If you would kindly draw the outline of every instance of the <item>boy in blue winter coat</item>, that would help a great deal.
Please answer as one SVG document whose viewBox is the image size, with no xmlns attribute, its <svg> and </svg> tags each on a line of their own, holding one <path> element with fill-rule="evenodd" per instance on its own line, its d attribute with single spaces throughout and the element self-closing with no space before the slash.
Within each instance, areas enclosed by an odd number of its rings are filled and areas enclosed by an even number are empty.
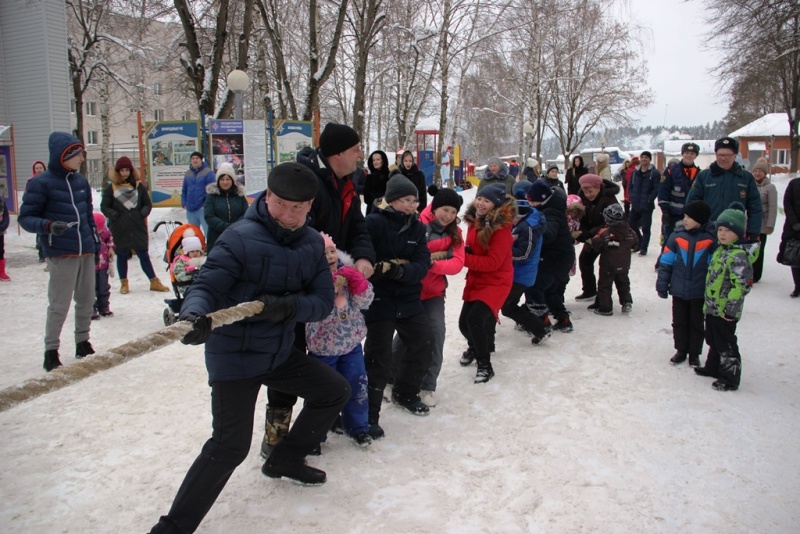
<svg viewBox="0 0 800 534">
<path fill-rule="evenodd" d="M 514 320 L 519 329 L 531 335 L 531 344 L 540 345 L 550 336 L 551 331 L 540 317 L 528 311 L 527 308 L 519 305 L 520 298 L 526 290 L 534 285 L 537 275 L 542 245 L 542 236 L 546 225 L 545 216 L 525 199 L 526 194 L 533 198 L 548 197 L 552 193 L 549 186 L 540 180 L 536 180 L 527 190 L 521 189 L 516 190 L 518 213 L 511 231 L 513 239 L 512 256 L 514 275 L 512 287 L 501 309 L 502 314 Z"/>
<path fill-rule="evenodd" d="M 672 294 L 672 324 L 675 353 L 670 360 L 671 365 L 678 365 L 689 359 L 689 366 L 699 367 L 699 356 L 702 352 L 704 336 L 704 323 L 703 308 L 706 274 L 716 241 L 714 234 L 706 228 L 710 215 L 710 208 L 704 201 L 697 201 L 685 206 L 682 224 L 677 225 L 675 230 L 669 237 L 664 246 L 659 264 L 656 288 L 659 297 L 665 299 Z"/>
</svg>

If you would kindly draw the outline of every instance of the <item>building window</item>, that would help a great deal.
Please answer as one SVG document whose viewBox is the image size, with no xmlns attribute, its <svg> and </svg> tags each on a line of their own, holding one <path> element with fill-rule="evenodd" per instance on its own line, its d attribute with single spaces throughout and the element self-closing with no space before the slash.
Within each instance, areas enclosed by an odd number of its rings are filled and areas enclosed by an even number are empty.
<svg viewBox="0 0 800 534">
<path fill-rule="evenodd" d="M 181 120 L 182 120 L 186 121 L 191 120 L 191 113 L 187 111 L 181 114 Z"/>
<path fill-rule="evenodd" d="M 775 157 L 774 164 L 782 166 L 789 166 L 789 150 L 783 149 L 779 150 L 774 150 Z"/>
<path fill-rule="evenodd" d="M 153 91 L 155 95 L 162 95 L 162 84 L 160 83 L 155 83 L 153 87 Z"/>
<path fill-rule="evenodd" d="M 99 144 L 99 135 L 97 131 L 88 131 L 87 134 L 87 144 L 94 145 Z"/>
<path fill-rule="evenodd" d="M 96 116 L 96 102 L 86 102 L 86 112 L 87 116 Z"/>
<path fill-rule="evenodd" d="M 90 173 L 94 173 L 99 171 L 101 163 L 101 159 L 88 159 L 87 162 L 87 171 Z"/>
<path fill-rule="evenodd" d="M 164 110 L 160 109 L 156 109 L 155 111 L 154 109 L 154 120 L 157 121 L 163 121 L 164 119 Z"/>
</svg>

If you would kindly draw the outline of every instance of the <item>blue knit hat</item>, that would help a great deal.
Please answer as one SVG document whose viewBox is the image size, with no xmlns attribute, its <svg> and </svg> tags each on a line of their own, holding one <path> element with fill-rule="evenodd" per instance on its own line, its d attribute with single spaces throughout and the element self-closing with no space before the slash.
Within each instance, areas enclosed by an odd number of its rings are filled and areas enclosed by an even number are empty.
<svg viewBox="0 0 800 534">
<path fill-rule="evenodd" d="M 477 192 L 476 197 L 483 197 L 490 201 L 497 207 L 501 206 L 505 202 L 506 196 L 506 189 L 504 184 L 496 183 L 494 184 L 486 185 Z"/>
<path fill-rule="evenodd" d="M 546 183 L 542 180 L 536 180 L 528 189 L 528 197 L 531 201 L 540 202 L 545 202 L 553 193 L 552 188 Z"/>
</svg>

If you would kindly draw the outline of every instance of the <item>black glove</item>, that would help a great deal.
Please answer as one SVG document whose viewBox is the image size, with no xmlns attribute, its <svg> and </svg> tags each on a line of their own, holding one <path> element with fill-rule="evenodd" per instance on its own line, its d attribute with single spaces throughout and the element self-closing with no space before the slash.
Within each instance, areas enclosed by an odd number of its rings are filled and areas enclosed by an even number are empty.
<svg viewBox="0 0 800 534">
<path fill-rule="evenodd" d="M 672 217 L 670 213 L 668 212 L 662 212 L 662 216 L 661 221 L 662 225 L 667 226 L 671 225 L 672 221 Z"/>
<path fill-rule="evenodd" d="M 389 263 L 389 268 L 384 274 L 385 277 L 395 280 L 401 279 L 404 273 L 403 267 L 394 263 Z"/>
<path fill-rule="evenodd" d="M 667 299 L 668 297 L 668 293 L 665 291 L 659 291 L 658 294 L 659 297 L 663 299 Z"/>
<path fill-rule="evenodd" d="M 474 253 L 470 246 L 465 246 L 465 253 L 470 254 L 474 254 Z"/>
<path fill-rule="evenodd" d="M 205 343 L 211 335 L 211 325 L 212 321 L 210 317 L 206 315 L 198 315 L 190 313 L 181 319 L 193 323 L 193 327 L 191 331 L 184 336 L 181 340 L 182 343 L 188 345 L 199 345 Z"/>
<path fill-rule="evenodd" d="M 69 226 L 69 224 L 65 222 L 61 221 L 48 221 L 45 228 L 46 230 L 56 236 L 62 235 Z"/>
<path fill-rule="evenodd" d="M 295 298 L 291 295 L 283 296 L 276 296 L 264 294 L 255 299 L 264 303 L 264 309 L 258 314 L 252 317 L 256 319 L 275 323 L 283 322 L 294 317 L 297 310 L 297 306 Z"/>
</svg>

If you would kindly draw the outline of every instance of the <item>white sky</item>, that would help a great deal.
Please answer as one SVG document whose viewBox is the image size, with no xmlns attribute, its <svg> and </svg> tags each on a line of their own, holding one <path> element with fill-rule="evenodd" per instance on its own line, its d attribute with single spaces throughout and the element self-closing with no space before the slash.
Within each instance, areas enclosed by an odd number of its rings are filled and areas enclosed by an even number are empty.
<svg viewBox="0 0 800 534">
<path fill-rule="evenodd" d="M 636 31 L 637 25 L 644 25 L 644 39 L 648 56 L 648 81 L 654 101 L 650 107 L 643 110 L 640 125 L 663 125 L 666 117 L 666 125 L 696 125 L 723 119 L 727 112 L 726 96 L 717 94 L 716 80 L 709 72 L 720 60 L 718 52 L 704 49 L 706 41 L 705 5 L 703 0 L 618 0 L 617 8 L 629 17 L 631 31 Z"/>
</svg>

